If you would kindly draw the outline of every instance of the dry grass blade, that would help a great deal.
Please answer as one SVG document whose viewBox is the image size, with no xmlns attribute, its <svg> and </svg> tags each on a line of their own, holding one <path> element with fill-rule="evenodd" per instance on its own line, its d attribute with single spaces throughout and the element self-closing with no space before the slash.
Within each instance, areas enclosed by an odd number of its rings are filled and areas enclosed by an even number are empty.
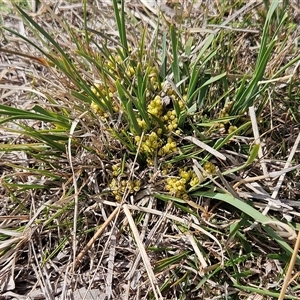
<svg viewBox="0 0 300 300">
<path fill-rule="evenodd" d="M 204 143 L 198 139 L 195 138 L 191 136 L 187 136 L 183 138 L 193 143 L 201 148 L 205 150 L 216 157 L 221 159 L 222 160 L 226 160 L 226 156 L 221 153 L 208 145 Z"/>
<path fill-rule="evenodd" d="M 194 238 L 191 234 L 187 233 L 186 234 L 186 235 L 196 254 L 201 264 L 201 267 L 199 271 L 202 276 L 204 275 L 204 270 L 207 270 L 208 266 L 208 265 L 205 260 L 200 250 L 199 249 L 198 245 L 196 243 Z"/>
<path fill-rule="evenodd" d="M 276 199 L 279 191 L 284 180 L 285 176 L 286 173 L 293 170 L 298 169 L 300 165 L 295 166 L 293 167 L 289 167 L 291 163 L 299 144 L 300 140 L 300 133 L 299 133 L 297 138 L 291 151 L 283 170 L 282 170 L 278 172 L 273 172 L 273 174 L 269 174 L 272 178 L 272 175 L 275 177 L 280 176 L 276 186 L 271 196 L 271 198 Z M 288 237 L 291 241 L 292 240 L 296 238 L 296 234 L 294 230 L 292 230 L 288 225 L 287 227 L 289 228 L 285 228 L 289 233 L 288 232 Z M 268 206 L 266 206 L 263 212 L 264 216 L 265 215 L 269 212 L 271 201 Z M 298 237 L 297 241 L 298 243 L 299 235 Z M 294 260 L 296 259 L 294 256 Z"/>
<path fill-rule="evenodd" d="M 136 273 L 136 269 L 137 269 L 140 262 L 141 256 L 141 255 L 139 252 L 132 264 L 132 265 L 126 277 L 127 280 L 131 280 L 132 278 Z M 162 223 L 164 219 L 164 216 L 161 216 L 159 220 L 156 223 L 154 227 L 147 236 L 147 241 L 144 243 L 150 242 L 153 237 Z M 140 238 L 143 242 L 144 241 L 147 230 L 147 225 L 148 227 L 149 220 L 151 220 L 151 214 L 149 213 L 148 212 L 145 218 L 145 221 L 143 225 L 142 233 L 140 234 Z M 150 196 L 150 200 L 149 202 L 148 209 L 152 209 L 155 200 L 153 199 L 155 198 Z"/>
<path fill-rule="evenodd" d="M 30 242 L 32 251 L 34 258 L 36 262 L 36 265 L 33 265 L 33 269 L 38 279 L 39 283 L 39 285 L 44 295 L 46 295 L 46 298 L 50 300 L 54 300 L 54 297 L 53 288 L 51 285 L 49 278 L 50 277 L 47 268 L 44 266 L 42 266 L 39 260 L 38 254 L 37 254 L 35 249 L 34 244 L 31 240 Z"/>
<path fill-rule="evenodd" d="M 0 234 L 9 235 L 7 236 L 21 237 L 23 234 L 22 233 L 11 230 L 5 229 L 0 228 Z"/>
<path fill-rule="evenodd" d="M 282 169 L 282 170 L 274 172 L 270 172 L 266 175 L 262 175 L 253 177 L 248 177 L 244 179 L 241 180 L 234 185 L 234 188 L 236 188 L 242 184 L 245 183 L 252 182 L 265 179 L 271 178 L 275 178 L 280 176 L 284 176 L 286 173 L 299 169 L 300 165 L 300 164 L 295 166 Z"/>
<path fill-rule="evenodd" d="M 73 121 L 70 130 L 70 135 L 68 141 L 68 158 L 69 162 L 72 172 L 73 183 L 74 189 L 74 200 L 75 200 L 74 204 L 74 208 L 73 229 L 73 264 L 74 268 L 73 271 L 75 271 L 76 262 L 77 242 L 77 237 L 76 235 L 77 231 L 78 211 L 78 187 L 77 182 L 78 178 L 75 173 L 72 160 L 72 139 L 73 135 L 78 123 L 80 122 L 80 119 L 88 112 L 83 112 L 77 119 Z"/>
<path fill-rule="evenodd" d="M 299 230 L 296 242 L 294 248 L 293 254 L 290 260 L 289 266 L 284 278 L 284 281 L 278 300 L 283 300 L 285 297 L 286 290 L 289 284 L 291 278 L 292 272 L 294 268 L 295 264 L 299 249 L 300 249 L 300 232 Z"/>
<path fill-rule="evenodd" d="M 281 237 L 283 237 L 287 238 L 292 241 L 296 239 L 297 235 L 294 229 L 290 226 L 289 225 L 279 221 L 275 221 L 271 220 L 271 221 L 264 222 L 261 224 L 268 225 L 274 228 Z M 286 231 L 281 231 L 281 228 L 285 230 Z"/>
<path fill-rule="evenodd" d="M 161 294 L 159 286 L 158 286 L 156 278 L 151 265 L 150 260 L 147 254 L 143 244 L 140 238 L 140 236 L 135 223 L 130 212 L 129 207 L 127 204 L 123 204 L 123 209 L 128 221 L 138 248 L 140 252 L 141 256 L 151 284 L 152 288 L 154 294 L 156 299 L 163 299 L 162 295 Z"/>
<path fill-rule="evenodd" d="M 292 161 L 299 146 L 300 140 L 300 133 L 299 133 L 292 148 L 283 170 L 282 171 L 289 169 L 291 171 L 296 169 L 300 167 L 300 165 L 289 168 L 290 165 Z M 276 198 L 283 182 L 286 172 L 283 173 L 278 176 L 280 176 L 276 186 L 272 194 L 272 198 Z"/>
<path fill-rule="evenodd" d="M 155 8 L 151 5 L 150 5 L 149 1 L 144 0 L 140 0 L 140 1 L 147 9 L 153 13 L 153 14 L 158 15 L 157 9 Z"/>
<path fill-rule="evenodd" d="M 106 294 L 108 299 L 111 299 L 113 296 L 113 280 L 114 268 L 115 262 L 116 250 L 117 240 L 116 242 L 117 236 L 116 238 L 118 230 L 117 229 L 114 225 L 112 228 L 110 240 L 109 254 L 108 261 L 108 267 L 106 281 Z"/>
<path fill-rule="evenodd" d="M 26 91 L 30 93 L 33 93 L 45 99 L 47 99 L 47 98 L 44 93 L 42 93 L 39 91 L 31 88 L 26 85 L 19 86 L 11 85 L 0 84 L 0 89 L 2 89 L 2 91 L 8 90 L 8 92 L 1 94 L 0 99 L 1 100 L 2 100 L 19 91 Z"/>
<path fill-rule="evenodd" d="M 262 145 L 260 137 L 255 111 L 253 106 L 252 106 L 250 107 L 249 108 L 249 114 L 251 121 L 254 138 L 256 144 L 258 145 Z M 262 165 L 263 174 L 267 177 L 268 172 L 263 156 L 264 158 L 262 146 L 259 149 L 258 154 L 258 158 L 259 156 L 261 167 Z"/>
<path fill-rule="evenodd" d="M 2 251 L 8 248 L 13 245 L 17 244 L 18 242 L 22 241 L 22 236 L 17 238 L 12 238 L 6 241 L 2 242 L 1 241 L 0 247 L 0 251 Z"/>
<path fill-rule="evenodd" d="M 228 193 L 235 197 L 239 198 L 237 193 L 235 191 L 227 181 L 222 174 L 217 168 L 216 173 L 221 180 L 223 184 L 223 185 L 219 183 L 214 179 L 212 175 L 207 173 L 201 165 L 194 159 L 192 159 L 193 163 L 194 163 L 193 168 L 195 171 L 197 175 L 200 182 L 203 181 L 204 178 L 202 174 L 203 174 L 208 178 L 218 187 L 223 191 L 226 193 Z"/>
<path fill-rule="evenodd" d="M 286 173 L 297 169 L 300 167 L 300 165 L 289 167 L 297 149 L 300 141 L 300 133 L 299 133 L 291 152 L 285 165 L 283 170 L 277 172 L 273 172 L 269 173 L 267 177 L 263 176 L 259 179 L 262 179 L 276 177 L 280 176 L 276 186 L 271 196 L 272 199 L 276 199 L 278 193 L 283 182 Z M 290 231 L 289 233 L 289 239 L 295 239 L 296 237 L 296 233 L 290 228 L 286 230 Z M 269 202 L 268 206 L 266 206 L 263 212 L 264 215 L 267 215 L 272 205 L 272 201 L 269 201 Z M 254 181 L 258 179 L 258 178 L 246 178 L 247 182 Z M 257 225 L 256 221 L 251 227 L 252 230 L 256 224 Z"/>
<path fill-rule="evenodd" d="M 5 220 L 28 220 L 29 218 L 29 216 L 25 215 L 18 215 L 16 216 L 11 215 L 7 216 L 0 216 L 0 221 Z"/>
</svg>

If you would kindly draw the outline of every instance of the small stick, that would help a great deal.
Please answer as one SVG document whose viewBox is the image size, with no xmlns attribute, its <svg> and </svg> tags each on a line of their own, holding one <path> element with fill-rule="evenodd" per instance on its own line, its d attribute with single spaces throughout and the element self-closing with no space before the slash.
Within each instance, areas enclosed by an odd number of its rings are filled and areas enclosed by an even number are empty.
<svg viewBox="0 0 300 300">
<path fill-rule="evenodd" d="M 78 264 L 86 253 L 103 232 L 104 230 L 113 219 L 116 215 L 120 209 L 120 206 L 117 206 L 107 219 L 97 231 L 91 239 L 83 249 L 78 255 L 75 260 L 73 266 L 73 270 L 75 270 Z"/>
<path fill-rule="evenodd" d="M 284 281 L 280 294 L 278 300 L 283 300 L 285 296 L 285 293 L 291 277 L 291 274 L 293 270 L 296 260 L 299 248 L 300 248 L 300 232 L 299 230 L 298 235 L 294 248 L 294 249 L 290 262 L 286 275 Z"/>
</svg>

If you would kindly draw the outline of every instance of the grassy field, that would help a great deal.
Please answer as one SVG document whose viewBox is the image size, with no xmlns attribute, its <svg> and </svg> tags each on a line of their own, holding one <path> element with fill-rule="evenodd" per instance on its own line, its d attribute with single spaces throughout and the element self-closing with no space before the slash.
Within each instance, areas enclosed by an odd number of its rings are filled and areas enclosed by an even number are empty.
<svg viewBox="0 0 300 300">
<path fill-rule="evenodd" d="M 162 1 L 160 9 L 144 1 L 112 1 L 81 1 L 41 2 L 34 13 L 24 1 L 15 5 L 8 1 L 2 6 L 0 48 L 0 267 L 0 295 L 8 299 L 117 299 L 299 299 L 300 229 L 299 117 L 300 11 L 295 1 Z"/>
</svg>

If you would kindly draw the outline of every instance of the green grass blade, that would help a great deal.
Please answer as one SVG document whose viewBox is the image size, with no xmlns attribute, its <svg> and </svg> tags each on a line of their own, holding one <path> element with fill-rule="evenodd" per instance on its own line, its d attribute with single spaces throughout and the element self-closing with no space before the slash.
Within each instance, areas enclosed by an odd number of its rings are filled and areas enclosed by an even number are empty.
<svg viewBox="0 0 300 300">
<path fill-rule="evenodd" d="M 142 134 L 142 130 L 139 126 L 137 122 L 136 117 L 133 110 L 132 106 L 132 102 L 130 101 L 129 101 L 126 106 L 126 111 L 128 115 L 130 122 L 131 125 L 134 130 L 134 133 L 139 136 Z"/>
<path fill-rule="evenodd" d="M 2 124 L 12 120 L 21 119 L 26 120 L 38 120 L 42 121 L 56 124 L 64 128 L 69 128 L 69 119 L 57 114 L 52 114 L 44 110 L 38 106 L 33 107 L 35 108 L 38 113 L 29 112 L 24 110 L 4 105 L 0 105 L 0 115 L 7 115 L 11 117 L 5 118 L 1 118 L 0 120 L 0 124 Z"/>
<path fill-rule="evenodd" d="M 117 0 L 113 0 L 113 4 L 114 12 L 118 30 L 121 43 L 123 48 L 123 52 L 121 53 L 120 53 L 123 60 L 127 57 L 128 57 L 128 44 L 126 35 L 126 31 L 125 14 L 124 5 L 125 1 L 123 0 L 121 0 L 121 9 L 118 8 L 118 2 Z"/>
<path fill-rule="evenodd" d="M 160 71 L 160 75 L 162 78 L 162 80 L 165 80 L 167 73 L 167 33 L 165 32 L 163 32 L 162 43 L 162 51 L 161 62 Z"/>
<path fill-rule="evenodd" d="M 279 299 L 279 297 L 280 293 L 276 292 L 272 292 L 270 291 L 257 288 L 249 286 L 244 286 L 234 283 L 236 284 L 233 284 L 234 287 L 242 290 L 249 293 L 254 294 L 258 294 L 271 297 L 274 299 Z M 295 296 L 289 295 L 284 295 L 284 299 L 291 299 L 296 300 L 300 298 Z"/>
<path fill-rule="evenodd" d="M 37 23 L 23 10 L 18 6 L 16 6 L 17 9 L 22 16 L 22 17 L 40 33 L 45 37 L 47 41 L 49 41 L 62 56 L 64 59 L 72 69 L 74 71 L 77 73 L 74 66 L 73 65 L 70 61 L 66 53 L 52 37 Z M 52 59 L 52 56 L 47 55 L 42 49 L 37 47 L 37 45 L 30 40 L 21 35 L 19 35 L 16 31 L 12 33 L 16 34 L 39 50 L 41 53 L 45 54 L 48 58 Z M 57 61 L 56 60 L 52 61 L 57 65 Z"/>
<path fill-rule="evenodd" d="M 200 88 L 200 89 L 217 81 L 226 76 L 227 73 L 225 71 L 224 73 L 217 75 L 213 77 L 212 77 L 203 84 Z"/>
<path fill-rule="evenodd" d="M 180 73 L 179 62 L 178 43 L 179 42 L 178 39 L 177 34 L 173 25 L 171 25 L 170 29 L 172 48 L 173 60 L 171 65 L 174 77 L 174 81 L 176 85 L 180 80 Z"/>
<path fill-rule="evenodd" d="M 193 196 L 201 196 L 226 202 L 226 203 L 230 204 L 235 207 L 240 211 L 242 211 L 246 214 L 248 215 L 256 221 L 262 223 L 270 221 L 270 218 L 264 215 L 254 208 L 248 204 L 243 201 L 232 196 L 228 194 L 209 191 L 197 191 L 190 194 Z"/>
<path fill-rule="evenodd" d="M 275 11 L 277 6 L 279 5 L 279 1 L 273 1 L 268 12 L 265 22 L 262 35 L 260 48 L 254 73 L 247 88 L 244 88 L 245 84 L 245 79 L 241 82 L 241 86 L 237 94 L 233 105 L 231 111 L 232 114 L 238 114 L 247 110 L 249 107 L 253 105 L 256 94 L 259 89 L 258 81 L 262 80 L 267 64 L 270 59 L 271 54 L 276 42 L 276 34 L 280 27 L 278 27 L 274 35 L 270 39 L 269 32 L 271 19 Z M 283 23 L 283 19 L 279 25 L 282 26 Z"/>
<path fill-rule="evenodd" d="M 154 268 L 154 272 L 159 272 L 175 264 L 175 263 L 179 263 L 182 259 L 186 258 L 190 251 L 186 251 L 184 252 L 183 252 L 173 256 L 165 258 L 157 262 L 157 266 Z"/>
</svg>

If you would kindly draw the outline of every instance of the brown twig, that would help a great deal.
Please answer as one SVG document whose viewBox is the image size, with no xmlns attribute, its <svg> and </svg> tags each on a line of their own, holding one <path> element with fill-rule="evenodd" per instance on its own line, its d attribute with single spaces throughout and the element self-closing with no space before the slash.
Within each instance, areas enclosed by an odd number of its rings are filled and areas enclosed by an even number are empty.
<svg viewBox="0 0 300 300">
<path fill-rule="evenodd" d="M 118 207 L 115 208 L 115 209 L 110 215 L 107 219 L 97 231 L 91 239 L 83 249 L 78 255 L 75 260 L 73 264 L 73 270 L 75 270 L 77 268 L 78 264 L 86 253 L 103 232 L 104 230 L 108 225 L 114 218 L 120 209 L 119 205 Z"/>
</svg>

